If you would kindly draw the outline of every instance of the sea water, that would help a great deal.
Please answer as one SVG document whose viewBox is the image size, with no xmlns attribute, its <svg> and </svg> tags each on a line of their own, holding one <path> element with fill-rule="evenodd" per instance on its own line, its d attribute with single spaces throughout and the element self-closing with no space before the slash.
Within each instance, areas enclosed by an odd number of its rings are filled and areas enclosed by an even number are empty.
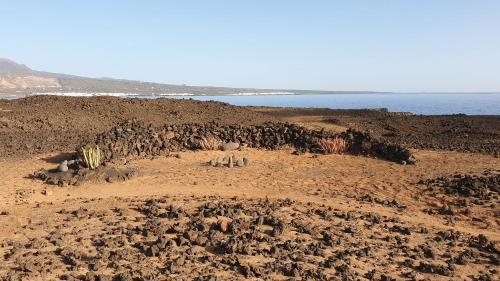
<svg viewBox="0 0 500 281">
<path fill-rule="evenodd" d="M 287 107 L 322 108 L 345 109 L 378 108 L 386 108 L 390 111 L 401 112 L 410 112 L 416 114 L 430 115 L 453 114 L 484 115 L 500 115 L 500 93 L 358 93 L 354 94 L 351 93 L 347 94 L 323 94 L 301 95 L 253 95 L 239 96 L 235 95 L 229 96 L 194 96 L 188 97 L 199 100 L 214 100 L 236 105 Z M 182 96 L 177 98 L 187 98 L 186 96 Z"/>
<path fill-rule="evenodd" d="M 456 114 L 479 115 L 500 115 L 500 93 L 370 93 L 359 92 L 355 93 L 313 94 L 296 94 L 287 92 L 267 93 L 242 93 L 230 95 L 195 95 L 187 93 L 153 94 L 149 95 L 125 93 L 38 93 L 42 95 L 75 96 L 89 97 L 94 96 L 114 96 L 126 98 L 138 98 L 151 99 L 162 98 L 193 99 L 205 101 L 211 100 L 224 102 L 235 105 L 252 106 L 292 107 L 313 108 L 353 109 L 370 108 L 386 108 L 390 111 L 397 112 L 410 112 L 416 114 L 431 115 Z M 6 99 L 15 99 L 17 96 L 7 96 Z"/>
</svg>

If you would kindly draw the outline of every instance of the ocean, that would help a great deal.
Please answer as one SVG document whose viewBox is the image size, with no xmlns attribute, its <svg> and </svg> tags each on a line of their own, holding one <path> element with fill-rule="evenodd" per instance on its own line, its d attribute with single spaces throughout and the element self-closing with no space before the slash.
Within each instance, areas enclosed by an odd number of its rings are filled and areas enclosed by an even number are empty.
<svg viewBox="0 0 500 281">
<path fill-rule="evenodd" d="M 464 114 L 471 115 L 500 115 L 500 93 L 361 93 L 309 94 L 277 93 L 243 93 L 231 95 L 191 95 L 186 93 L 178 94 L 146 95 L 119 93 L 49 93 L 53 95 L 76 96 L 100 96 L 107 95 L 128 98 L 144 98 L 149 99 L 162 98 L 193 99 L 205 101 L 211 100 L 224 102 L 235 105 L 252 106 L 293 107 L 347 109 L 374 108 L 386 108 L 390 111 L 405 112 L 410 112 L 415 114 L 432 115 Z M 11 97 L 5 97 L 11 99 L 16 97 Z"/>
</svg>

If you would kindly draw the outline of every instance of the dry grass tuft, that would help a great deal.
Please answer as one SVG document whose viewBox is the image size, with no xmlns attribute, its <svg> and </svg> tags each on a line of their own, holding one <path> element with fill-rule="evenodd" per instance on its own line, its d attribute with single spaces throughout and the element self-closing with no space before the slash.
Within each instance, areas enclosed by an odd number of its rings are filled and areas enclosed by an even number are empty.
<svg viewBox="0 0 500 281">
<path fill-rule="evenodd" d="M 338 137 L 331 139 L 318 139 L 316 142 L 316 146 L 322 151 L 326 154 L 342 154 L 346 152 L 348 148 L 348 144 L 347 141 L 342 138 Z"/>
<path fill-rule="evenodd" d="M 212 136 L 208 136 L 210 137 L 202 138 L 199 142 L 199 147 L 203 150 L 218 150 L 221 148 L 222 142 L 219 138 Z"/>
</svg>

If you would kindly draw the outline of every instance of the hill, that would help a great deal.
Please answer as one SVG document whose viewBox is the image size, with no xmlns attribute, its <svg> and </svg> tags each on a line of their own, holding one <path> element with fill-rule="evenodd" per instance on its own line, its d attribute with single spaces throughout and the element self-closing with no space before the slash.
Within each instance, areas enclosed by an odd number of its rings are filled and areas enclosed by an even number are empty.
<svg viewBox="0 0 500 281">
<path fill-rule="evenodd" d="M 162 94 L 168 95 L 177 94 L 208 95 L 222 95 L 244 93 L 289 92 L 290 90 L 242 88 L 191 86 L 167 84 L 120 79 L 104 78 L 93 78 L 64 74 L 39 71 L 33 70 L 25 65 L 17 63 L 11 60 L 0 58 L 0 93 L 27 95 L 34 93 L 52 93 L 56 92 L 67 93 L 120 93 L 127 94 L 132 93 L 141 95 Z M 301 94 L 313 93 L 313 91 L 301 90 L 293 90 L 293 93 L 303 93 Z"/>
<path fill-rule="evenodd" d="M 34 72 L 31 69 L 25 65 L 21 64 L 19 64 L 11 60 L 3 58 L 0 58 L 0 74 L 30 74 Z"/>
</svg>

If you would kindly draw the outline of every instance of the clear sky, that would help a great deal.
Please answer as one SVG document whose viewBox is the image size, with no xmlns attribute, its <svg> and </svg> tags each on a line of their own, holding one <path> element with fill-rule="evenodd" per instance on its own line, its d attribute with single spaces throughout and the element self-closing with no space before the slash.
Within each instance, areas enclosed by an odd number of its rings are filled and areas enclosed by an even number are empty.
<svg viewBox="0 0 500 281">
<path fill-rule="evenodd" d="M 34 69 L 96 77 L 110 77 L 178 84 L 270 88 L 340 90 L 408 91 L 500 91 L 500 0 L 494 0 L 369 0 L 345 1 L 323 0 L 266 0 L 132 1 L 50 1 L 0 0 L 0 57 L 6 57 L 27 65 Z"/>
</svg>

